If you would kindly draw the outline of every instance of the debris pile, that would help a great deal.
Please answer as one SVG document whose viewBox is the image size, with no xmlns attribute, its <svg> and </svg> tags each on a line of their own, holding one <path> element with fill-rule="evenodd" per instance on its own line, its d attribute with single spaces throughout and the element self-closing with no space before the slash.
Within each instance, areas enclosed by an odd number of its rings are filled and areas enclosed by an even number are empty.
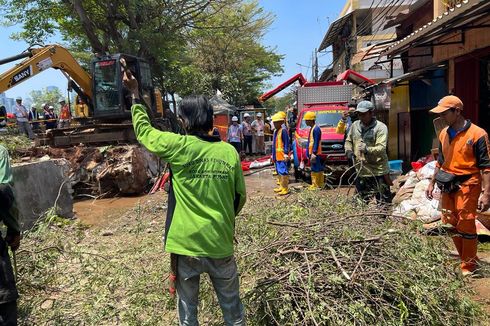
<svg viewBox="0 0 490 326">
<path fill-rule="evenodd" d="M 246 243 L 241 243 L 242 252 L 236 255 L 243 258 L 241 265 L 242 273 L 255 273 L 255 287 L 246 294 L 251 323 L 259 325 L 380 325 L 408 324 L 413 325 L 454 325 L 471 324 L 479 309 L 464 297 L 460 279 L 448 262 L 441 239 L 421 237 L 414 228 L 397 221 L 375 207 L 366 207 L 341 195 L 327 197 L 314 194 L 303 194 L 293 202 L 279 203 L 262 211 L 259 218 L 246 217 L 250 232 L 258 234 L 249 234 Z"/>
<path fill-rule="evenodd" d="M 426 224 L 428 229 L 436 228 L 441 224 L 440 200 L 441 194 L 440 189 L 436 186 L 433 194 L 434 200 L 427 199 L 425 193 L 433 176 L 436 162 L 433 161 L 426 164 L 417 171 L 411 171 L 405 175 L 398 177 L 395 183 L 398 190 L 392 202 L 395 204 L 394 213 L 405 217 L 412 220 L 418 220 Z M 484 215 L 490 213 L 486 212 L 478 215 L 476 222 L 478 234 L 490 236 L 490 215 Z"/>
<path fill-rule="evenodd" d="M 428 187 L 435 168 L 436 161 L 432 161 L 424 166 L 416 172 L 415 171 L 411 171 L 407 174 L 397 178 L 396 183 L 397 188 L 399 188 L 393 200 L 395 207 L 395 213 L 406 217 L 413 220 L 419 220 L 425 223 L 430 223 L 441 219 L 441 212 L 438 210 L 441 191 L 436 186 L 433 194 L 434 198 L 433 200 L 427 199 L 425 192 Z"/>
<path fill-rule="evenodd" d="M 128 145 L 95 147 L 79 145 L 81 146 L 66 148 L 34 147 L 24 152 L 23 156 L 45 160 L 63 158 L 69 161 L 70 169 L 69 175 L 75 198 L 87 196 L 100 198 L 120 194 L 127 195 L 140 194 L 149 189 L 152 180 L 156 179 L 164 168 L 164 164 L 156 157 L 138 145 Z"/>
</svg>

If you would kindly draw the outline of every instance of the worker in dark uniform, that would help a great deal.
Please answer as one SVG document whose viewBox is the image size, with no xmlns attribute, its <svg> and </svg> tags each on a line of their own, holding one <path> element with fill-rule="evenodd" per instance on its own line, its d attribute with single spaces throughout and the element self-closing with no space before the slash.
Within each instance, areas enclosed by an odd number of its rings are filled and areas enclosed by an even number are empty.
<svg viewBox="0 0 490 326">
<path fill-rule="evenodd" d="M 14 203 L 14 195 L 11 187 L 12 179 L 9 157 L 7 149 L 0 144 L 0 219 L 7 228 L 6 237 L 0 236 L 0 325 L 17 325 L 17 305 L 18 293 L 16 287 L 14 275 L 8 252 L 8 246 L 13 251 L 17 250 L 20 244 L 20 228 L 17 218 L 18 214 L 17 209 Z"/>
<path fill-rule="evenodd" d="M 321 151 L 321 136 L 322 134 L 321 129 L 316 123 L 316 115 L 314 111 L 309 111 L 304 114 L 304 119 L 306 123 L 310 128 L 309 135 L 307 143 L 307 157 L 310 161 L 311 169 L 311 176 L 312 184 L 309 188 L 310 190 L 323 189 L 324 185 L 324 181 L 323 164 L 320 157 Z"/>
</svg>

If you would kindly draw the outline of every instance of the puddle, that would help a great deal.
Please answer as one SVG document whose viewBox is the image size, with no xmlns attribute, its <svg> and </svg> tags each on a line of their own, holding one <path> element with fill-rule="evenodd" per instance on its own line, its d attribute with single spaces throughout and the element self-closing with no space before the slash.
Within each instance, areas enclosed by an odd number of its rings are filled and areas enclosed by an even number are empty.
<svg viewBox="0 0 490 326">
<path fill-rule="evenodd" d="M 123 213 L 139 204 L 140 202 L 143 203 L 151 197 L 156 195 L 141 195 L 143 196 L 109 198 L 103 199 L 78 201 L 74 203 L 74 209 L 76 217 L 83 223 L 91 226 L 98 225 L 102 225 L 112 220 L 120 217 Z"/>
</svg>

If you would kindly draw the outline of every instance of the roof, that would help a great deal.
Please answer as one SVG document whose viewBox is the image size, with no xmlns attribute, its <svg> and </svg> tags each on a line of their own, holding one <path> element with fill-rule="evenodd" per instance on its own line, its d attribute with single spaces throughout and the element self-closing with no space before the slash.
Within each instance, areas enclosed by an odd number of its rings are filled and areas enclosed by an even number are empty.
<svg viewBox="0 0 490 326">
<path fill-rule="evenodd" d="M 388 20 L 383 29 L 387 29 L 391 27 L 399 25 L 417 11 L 425 5 L 429 3 L 429 0 L 418 0 L 413 3 L 406 9 L 401 11 L 397 16 L 390 20 Z"/>
<path fill-rule="evenodd" d="M 322 41 L 317 51 L 321 51 L 325 49 L 329 46 L 333 44 L 336 38 L 339 37 L 344 26 L 351 18 L 353 13 L 352 12 L 339 18 L 330 24 L 329 28 Z"/>
<path fill-rule="evenodd" d="M 389 40 L 391 41 L 382 42 L 375 44 L 362 48 L 355 54 L 354 55 L 351 60 L 351 64 L 352 66 L 366 60 L 377 58 L 379 57 L 381 53 L 387 49 L 388 47 L 394 43 L 394 40 Z"/>
<path fill-rule="evenodd" d="M 366 87 L 370 85 L 374 85 L 375 83 L 374 81 L 352 70 L 348 69 L 342 73 L 337 77 L 337 81 L 348 81 L 358 86 L 362 87 Z"/>
<path fill-rule="evenodd" d="M 394 85 L 407 81 L 424 78 L 426 73 L 432 71 L 439 69 L 447 69 L 447 65 L 445 64 L 435 64 L 430 66 L 410 72 L 382 81 L 381 83 Z"/>
<path fill-rule="evenodd" d="M 228 113 L 227 114 L 234 112 L 236 109 L 236 107 L 230 104 L 220 97 L 216 95 L 209 99 L 209 102 L 213 108 L 213 113 L 216 114 Z"/>
<path fill-rule="evenodd" d="M 393 56 L 407 51 L 409 48 L 426 44 L 437 39 L 441 36 L 447 34 L 449 31 L 457 29 L 487 15 L 490 8 L 490 1 L 486 0 L 463 0 L 461 3 L 437 17 L 409 35 L 391 45 L 382 55 L 386 55 Z"/>
</svg>

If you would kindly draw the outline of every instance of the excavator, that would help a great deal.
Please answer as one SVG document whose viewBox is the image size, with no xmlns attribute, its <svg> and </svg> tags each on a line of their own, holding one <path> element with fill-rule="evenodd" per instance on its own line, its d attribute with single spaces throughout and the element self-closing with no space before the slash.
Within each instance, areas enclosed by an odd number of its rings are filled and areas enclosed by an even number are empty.
<svg viewBox="0 0 490 326">
<path fill-rule="evenodd" d="M 78 144 L 131 142 L 136 141 L 130 119 L 131 99 L 122 82 L 122 72 L 129 69 L 139 82 L 141 94 L 149 112 L 153 119 L 163 118 L 164 114 L 161 92 L 153 86 L 150 65 L 144 59 L 126 54 L 117 54 L 96 56 L 92 59 L 89 73 L 78 63 L 68 50 L 61 46 L 55 44 L 31 48 L 20 54 L 0 60 L 0 65 L 18 60 L 25 59 L 0 75 L 0 93 L 10 89 L 46 70 L 52 68 L 60 70 L 67 78 L 69 82 L 69 89 L 73 89 L 77 94 L 77 102 L 84 103 L 88 108 L 88 117 L 83 118 L 80 126 L 51 130 L 37 139 L 38 145 L 49 145 L 55 147 L 60 147 Z"/>
</svg>

